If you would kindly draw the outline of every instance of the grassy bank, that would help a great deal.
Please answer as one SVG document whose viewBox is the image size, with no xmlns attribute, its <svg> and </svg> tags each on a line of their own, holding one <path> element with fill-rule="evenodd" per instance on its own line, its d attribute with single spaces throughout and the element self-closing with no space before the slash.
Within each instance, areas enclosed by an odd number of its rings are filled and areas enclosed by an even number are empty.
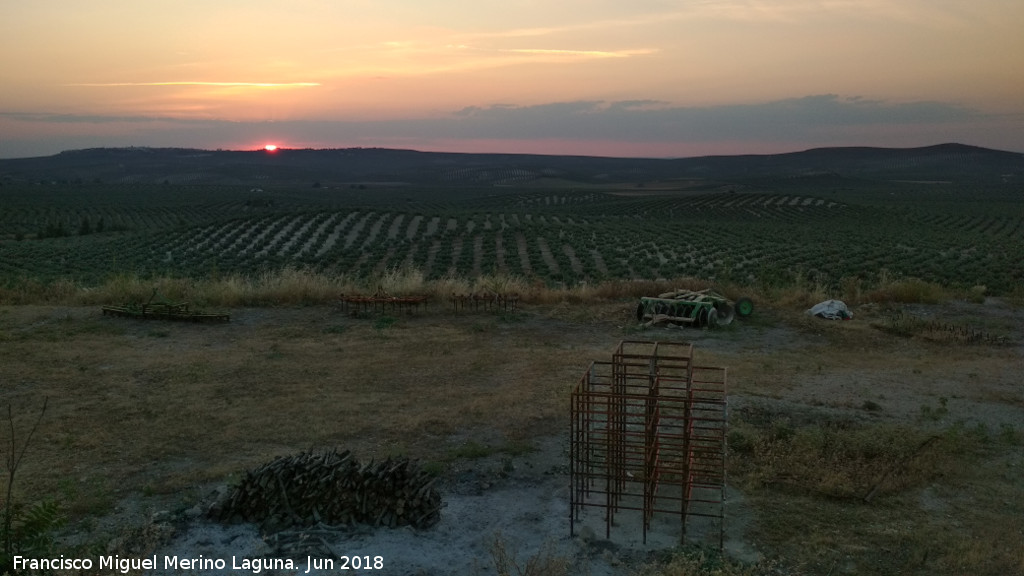
<svg viewBox="0 0 1024 576">
<path fill-rule="evenodd" d="M 472 278 L 456 276 L 428 280 L 420 270 L 413 268 L 390 269 L 368 278 L 332 274 L 300 268 L 285 268 L 250 276 L 234 274 L 199 277 L 146 277 L 130 274 L 116 274 L 99 284 L 91 285 L 65 279 L 46 281 L 30 278 L 12 278 L 0 287 L 0 304 L 93 305 L 144 302 L 155 293 L 174 301 L 188 300 L 199 306 L 224 307 L 322 304 L 336 301 L 343 295 L 385 293 L 392 296 L 427 296 L 435 301 L 444 302 L 453 294 L 492 293 L 519 294 L 522 302 L 529 304 L 575 303 L 637 298 L 680 288 L 697 290 L 712 287 L 733 298 L 748 296 L 760 304 L 772 304 L 784 308 L 806 308 L 829 298 L 840 299 L 850 305 L 872 302 L 913 303 L 939 303 L 955 298 L 982 301 L 986 293 L 984 285 L 965 290 L 957 290 L 914 278 L 896 278 L 882 273 L 877 282 L 869 284 L 857 278 L 846 278 L 837 286 L 828 286 L 798 277 L 785 284 L 742 284 L 691 277 L 650 280 L 607 280 L 599 283 L 555 286 L 540 281 L 512 275 L 489 275 Z"/>
</svg>

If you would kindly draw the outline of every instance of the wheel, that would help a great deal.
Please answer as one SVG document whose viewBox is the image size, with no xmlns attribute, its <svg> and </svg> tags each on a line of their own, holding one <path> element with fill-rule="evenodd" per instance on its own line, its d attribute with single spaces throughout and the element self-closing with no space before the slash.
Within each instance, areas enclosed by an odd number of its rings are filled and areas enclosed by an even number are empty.
<svg viewBox="0 0 1024 576">
<path fill-rule="evenodd" d="M 697 312 L 697 320 L 696 325 L 699 327 L 705 327 L 709 326 L 709 321 L 711 313 L 714 312 L 714 308 L 707 306 L 709 307 L 702 306 Z"/>
<path fill-rule="evenodd" d="M 735 301 L 734 307 L 737 315 L 742 318 L 748 317 L 752 314 L 754 307 L 752 300 L 746 297 L 742 297 Z"/>
<path fill-rule="evenodd" d="M 710 308 L 707 313 L 706 322 L 706 328 L 715 328 L 718 324 L 718 313 L 716 309 Z"/>
<path fill-rule="evenodd" d="M 637 321 L 643 321 L 645 314 L 646 310 L 644 304 L 641 302 L 637 307 L 635 314 Z"/>
<path fill-rule="evenodd" d="M 724 326 L 730 325 L 735 317 L 735 312 L 734 307 L 726 302 L 717 302 L 715 308 L 718 314 L 718 324 Z"/>
</svg>

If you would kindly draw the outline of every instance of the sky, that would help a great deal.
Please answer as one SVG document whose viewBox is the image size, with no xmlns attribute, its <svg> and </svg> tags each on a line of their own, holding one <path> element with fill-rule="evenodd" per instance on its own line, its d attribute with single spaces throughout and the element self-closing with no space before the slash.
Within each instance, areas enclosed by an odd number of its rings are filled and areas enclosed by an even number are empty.
<svg viewBox="0 0 1024 576">
<path fill-rule="evenodd" d="M 0 158 L 40 156 L 78 148 L 134 146 L 257 149 L 269 143 L 288 148 L 382 147 L 461 152 L 505 152 L 662 157 L 786 152 L 824 146 L 917 146 L 953 142 L 1024 152 L 1024 2 L 1017 0 L 473 0 L 174 0 L 0 0 Z"/>
</svg>

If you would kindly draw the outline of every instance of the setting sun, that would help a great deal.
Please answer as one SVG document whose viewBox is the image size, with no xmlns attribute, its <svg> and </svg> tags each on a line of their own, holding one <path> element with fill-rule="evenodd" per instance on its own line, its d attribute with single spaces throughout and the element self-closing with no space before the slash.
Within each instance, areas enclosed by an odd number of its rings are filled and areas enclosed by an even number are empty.
<svg viewBox="0 0 1024 576">
<path fill-rule="evenodd" d="M 264 146 L 264 149 L 269 152 L 273 152 L 277 150 L 279 146 L 272 144 L 268 144 Z"/>
</svg>

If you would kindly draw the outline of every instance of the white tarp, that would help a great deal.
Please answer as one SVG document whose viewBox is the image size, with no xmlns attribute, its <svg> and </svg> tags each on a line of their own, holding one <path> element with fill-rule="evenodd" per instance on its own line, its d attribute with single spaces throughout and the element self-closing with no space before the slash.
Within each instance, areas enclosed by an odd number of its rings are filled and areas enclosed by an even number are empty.
<svg viewBox="0 0 1024 576">
<path fill-rule="evenodd" d="M 806 312 L 811 315 L 834 320 L 847 320 L 852 318 L 853 314 L 848 308 L 844 302 L 837 300 L 828 300 L 815 305 Z"/>
</svg>

